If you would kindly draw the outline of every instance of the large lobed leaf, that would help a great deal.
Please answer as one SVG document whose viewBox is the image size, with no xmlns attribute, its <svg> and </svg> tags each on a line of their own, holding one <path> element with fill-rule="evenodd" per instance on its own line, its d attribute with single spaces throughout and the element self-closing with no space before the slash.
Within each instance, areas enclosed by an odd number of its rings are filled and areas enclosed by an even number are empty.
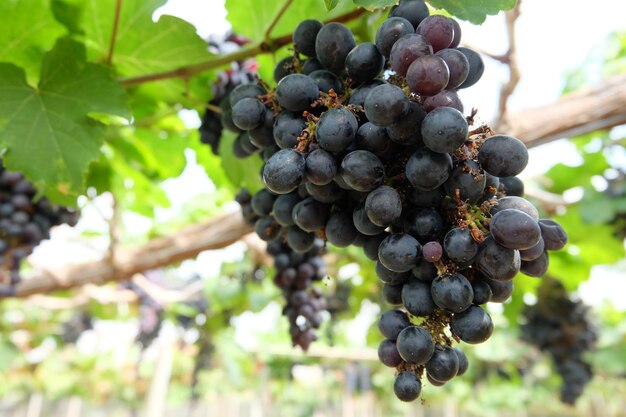
<svg viewBox="0 0 626 417">
<path fill-rule="evenodd" d="M 494 15 L 503 10 L 509 10 L 515 6 L 517 0 L 429 0 L 428 2 L 434 7 L 444 9 L 454 16 L 460 19 L 466 20 L 474 24 L 482 24 L 485 20 L 487 15 Z"/>
<path fill-rule="evenodd" d="M 36 88 L 28 84 L 23 70 L 12 64 L 0 63 L 0 144 L 8 149 L 3 158 L 4 163 L 9 169 L 22 172 L 45 194 L 54 201 L 69 205 L 74 205 L 76 196 L 82 192 L 84 180 L 83 175 L 91 161 L 98 159 L 103 139 L 101 125 L 88 115 L 92 113 L 101 113 L 130 118 L 124 90 L 113 78 L 106 67 L 86 62 L 85 48 L 80 44 L 68 39 L 61 39 L 44 58 L 41 69 L 40 80 Z"/>
</svg>

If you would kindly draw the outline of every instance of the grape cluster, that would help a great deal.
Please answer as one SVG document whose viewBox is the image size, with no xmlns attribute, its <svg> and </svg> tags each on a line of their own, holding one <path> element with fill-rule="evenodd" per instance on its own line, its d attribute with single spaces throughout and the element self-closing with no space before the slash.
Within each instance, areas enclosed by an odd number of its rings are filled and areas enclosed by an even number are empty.
<svg viewBox="0 0 626 417">
<path fill-rule="evenodd" d="M 73 226 L 77 223 L 79 215 L 77 211 L 67 208 L 54 206 L 45 198 L 36 199 L 37 190 L 21 173 L 11 172 L 4 168 L 0 159 L 0 295 L 5 296 L 13 295 L 15 291 L 15 285 L 20 282 L 20 264 L 42 240 L 50 238 L 50 228 L 64 223 Z"/>
<path fill-rule="evenodd" d="M 226 120 L 226 127 L 233 127 L 232 123 L 229 123 L 228 110 L 229 112 L 228 95 L 236 86 L 253 82 L 256 78 L 256 70 L 257 64 L 253 61 L 248 61 L 240 62 L 236 61 L 231 64 L 231 68 L 218 74 L 212 88 L 212 98 L 209 104 L 212 107 L 219 107 L 226 115 L 224 116 L 208 107 L 205 111 L 199 129 L 201 143 L 205 144 L 210 146 L 214 154 L 218 155 L 220 140 L 224 124 L 222 120 Z M 249 42 L 249 40 L 240 36 L 230 33 L 223 41 L 211 40 L 210 45 L 211 51 L 215 54 L 233 52 Z"/>
<path fill-rule="evenodd" d="M 596 328 L 588 317 L 588 308 L 580 300 L 572 300 L 563 286 L 559 281 L 545 278 L 539 291 L 538 302 L 534 305 L 526 306 L 523 313 L 526 323 L 521 326 L 521 339 L 537 347 L 550 355 L 555 364 L 557 371 L 562 378 L 561 399 L 564 403 L 574 404 L 594 374 L 590 364 L 583 359 L 584 353 L 595 348 L 598 336 Z"/>
<path fill-rule="evenodd" d="M 322 323 L 321 311 L 326 310 L 326 300 L 322 291 L 318 287 L 312 286 L 313 282 L 322 280 L 326 275 L 326 265 L 321 256 L 324 248 L 324 242 L 313 234 L 299 233 L 291 233 L 277 224 L 275 216 L 280 216 L 280 198 L 262 189 L 253 196 L 246 190 L 242 190 L 235 198 L 241 206 L 245 221 L 255 225 L 257 233 L 262 239 L 268 241 L 267 252 L 274 257 L 274 266 L 276 270 L 274 284 L 281 289 L 286 302 L 283 313 L 288 319 L 290 326 L 289 332 L 294 346 L 299 346 L 305 351 L 317 337 L 315 330 L 319 328 Z M 282 239 L 276 234 L 277 232 L 282 234 Z"/>
<path fill-rule="evenodd" d="M 243 216 L 255 223 L 256 233 L 272 247 L 289 248 L 292 254 L 304 254 L 316 247 L 319 238 L 337 247 L 359 246 L 375 263 L 375 272 L 383 283 L 383 296 L 395 309 L 383 313 L 377 325 L 385 338 L 378 349 L 381 362 L 398 370 L 393 388 L 398 399 L 409 402 L 420 397 L 422 376 L 438 387 L 468 369 L 466 356 L 452 344 L 456 342 L 481 343 L 491 337 L 493 322 L 482 305 L 488 302 L 503 302 L 512 294 L 512 279 L 520 272 L 537 277 L 544 274 L 548 266 L 548 250 L 562 249 L 568 238 L 559 223 L 539 217 L 537 209 L 523 197 L 523 183 L 516 177 L 528 164 L 526 145 L 515 137 L 496 133 L 485 125 L 472 128 L 475 111 L 466 118 L 456 90 L 476 84 L 485 69 L 478 53 L 460 46 L 461 29 L 454 19 L 430 13 L 423 0 L 401 0 L 378 29 L 375 43 L 357 43 L 351 31 L 342 24 L 304 20 L 293 31 L 294 55 L 281 61 L 274 72 L 278 87 L 270 91 L 262 83 L 237 86 L 229 96 L 231 122 L 242 132 L 238 140 L 243 148 L 260 153 L 265 163 L 261 174 L 266 188 L 253 196 Z M 278 269 L 286 268 L 288 256 L 283 253 L 285 261 Z"/>
</svg>

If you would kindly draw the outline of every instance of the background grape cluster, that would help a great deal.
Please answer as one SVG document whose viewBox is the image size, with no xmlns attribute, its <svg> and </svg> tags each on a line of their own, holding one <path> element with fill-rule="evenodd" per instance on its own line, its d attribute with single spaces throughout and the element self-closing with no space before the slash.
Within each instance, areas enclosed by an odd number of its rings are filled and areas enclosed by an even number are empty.
<svg viewBox="0 0 626 417">
<path fill-rule="evenodd" d="M 246 221 L 254 221 L 256 231 L 276 257 L 277 284 L 282 287 L 289 256 L 318 256 L 319 239 L 338 247 L 359 246 L 375 264 L 376 273 L 383 283 L 383 297 L 394 308 L 382 314 L 377 325 L 385 338 L 378 349 L 381 362 L 397 370 L 393 391 L 400 400 L 411 401 L 419 397 L 424 376 L 437 387 L 467 370 L 467 358 L 454 344 L 462 341 L 473 344 L 487 341 L 493 330 L 492 320 L 482 304 L 506 301 L 513 290 L 512 279 L 520 272 L 540 278 L 549 268 L 548 250 L 561 250 L 568 238 L 561 225 L 549 219 L 540 219 L 538 210 L 523 196 L 523 183 L 516 177 L 527 165 L 529 155 L 523 142 L 511 136 L 496 133 L 487 126 L 473 126 L 475 111 L 466 117 L 456 90 L 469 87 L 479 80 L 485 67 L 478 53 L 460 46 L 461 28 L 452 18 L 432 14 L 422 0 L 405 0 L 395 7 L 378 29 L 375 43 L 357 43 L 351 31 L 342 24 L 304 20 L 293 32 L 294 55 L 279 62 L 273 74 L 278 86 L 270 91 L 263 82 L 240 85 L 232 90 L 222 120 L 226 128 L 240 133 L 233 147 L 238 156 L 259 152 L 265 162 L 262 172 L 265 189 L 248 198 L 239 198 Z M 286 312 L 293 306 L 292 293 L 286 292 L 289 302 Z"/>
<path fill-rule="evenodd" d="M 38 198 L 36 188 L 20 173 L 7 170 L 0 159 L 0 295 L 9 296 L 14 294 L 16 284 L 20 283 L 20 267 L 22 262 L 42 240 L 49 239 L 51 227 L 62 224 L 76 225 L 80 214 L 72 209 L 52 205 L 46 198 Z"/>
<path fill-rule="evenodd" d="M 523 313 L 526 322 L 520 326 L 522 339 L 549 354 L 555 365 L 557 371 L 562 378 L 561 393 L 561 400 L 568 404 L 574 404 L 594 374 L 590 364 L 584 358 L 584 353 L 593 350 L 596 346 L 598 335 L 597 330 L 589 316 L 588 308 L 579 300 L 572 300 L 561 283 L 557 280 L 545 278 L 538 293 L 538 303 L 526 307 Z"/>
</svg>

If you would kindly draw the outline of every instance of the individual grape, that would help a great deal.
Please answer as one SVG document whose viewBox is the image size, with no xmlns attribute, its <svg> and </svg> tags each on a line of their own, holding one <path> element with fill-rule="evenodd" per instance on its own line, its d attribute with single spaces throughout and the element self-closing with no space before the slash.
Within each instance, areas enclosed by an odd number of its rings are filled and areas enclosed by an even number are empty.
<svg viewBox="0 0 626 417">
<path fill-rule="evenodd" d="M 377 77 L 383 70 L 385 59 L 374 44 L 369 42 L 364 42 L 354 47 L 348 54 L 345 61 L 345 67 L 347 75 L 351 78 L 354 83 L 359 84 L 370 81 Z"/>
<path fill-rule="evenodd" d="M 308 181 L 313 184 L 320 185 L 330 184 L 337 173 L 337 164 L 333 156 L 327 151 L 323 149 L 316 149 L 307 156 L 305 163 L 305 174 Z"/>
<path fill-rule="evenodd" d="M 228 108 L 232 109 L 239 101 L 245 98 L 257 98 L 265 94 L 266 92 L 264 88 L 258 84 L 254 83 L 249 84 L 241 84 L 234 88 L 228 97 Z"/>
<path fill-rule="evenodd" d="M 462 52 L 467 58 L 470 65 L 470 69 L 467 77 L 463 83 L 457 89 L 467 88 L 475 84 L 482 76 L 484 72 L 484 64 L 480 55 L 476 52 L 468 48 L 462 47 L 455 48 Z"/>
<path fill-rule="evenodd" d="M 452 89 L 456 88 L 464 82 L 468 75 L 470 66 L 467 57 L 461 52 L 456 49 L 446 48 L 435 53 L 435 56 L 442 58 L 448 67 L 449 71 L 449 80 L 446 89 Z"/>
<path fill-rule="evenodd" d="M 424 143 L 431 151 L 439 153 L 449 153 L 453 152 L 465 142 L 468 132 L 468 124 L 462 113 L 453 108 L 447 107 L 439 107 L 427 114 L 422 123 L 421 132 Z"/>
<path fill-rule="evenodd" d="M 289 111 L 297 112 L 301 112 L 308 109 L 312 102 L 319 98 L 320 92 L 317 83 L 311 78 L 302 74 L 290 74 L 281 79 L 276 88 L 276 98 L 280 106 Z"/>
<path fill-rule="evenodd" d="M 459 358 L 456 352 L 449 346 L 436 345 L 432 356 L 426 365 L 426 370 L 429 375 L 436 380 L 441 382 L 445 382 L 450 380 L 458 374 L 459 368 Z"/>
<path fill-rule="evenodd" d="M 406 115 L 410 107 L 408 98 L 400 88 L 391 84 L 382 84 L 371 89 L 366 98 L 364 103 L 364 107 L 366 116 L 370 122 L 376 125 L 385 127 L 391 125 Z"/>
<path fill-rule="evenodd" d="M 315 50 L 317 58 L 327 69 L 339 75 L 344 69 L 344 65 L 347 55 L 356 45 L 354 37 L 351 31 L 343 24 L 336 22 L 332 22 L 323 26 L 318 32 L 315 43 Z"/>
<path fill-rule="evenodd" d="M 454 38 L 454 24 L 452 23 L 452 19 L 442 15 L 432 15 L 423 19 L 417 27 L 416 29 L 416 33 L 422 35 L 432 45 L 433 51 L 437 52 L 438 51 L 450 47 Z"/>
<path fill-rule="evenodd" d="M 479 270 L 488 278 L 498 281 L 507 281 L 513 279 L 519 270 L 521 263 L 520 255 L 518 250 L 506 248 L 497 243 L 494 238 L 490 236 L 480 244 L 476 260 L 476 264 Z"/>
<path fill-rule="evenodd" d="M 473 298 L 473 291 L 470 283 L 464 275 L 458 273 L 446 274 L 438 276 L 431 284 L 431 294 L 436 305 L 445 310 L 455 313 L 465 311 L 471 305 Z"/>
<path fill-rule="evenodd" d="M 409 110 L 405 116 L 386 128 L 388 136 L 392 141 L 401 145 L 422 145 L 421 131 L 420 130 L 422 122 L 426 115 L 426 113 L 421 105 L 414 102 L 410 102 Z"/>
<path fill-rule="evenodd" d="M 491 335 L 493 331 L 493 323 L 488 313 L 482 307 L 471 305 L 467 310 L 453 315 L 450 326 L 451 331 L 459 337 L 463 341 L 470 344 L 477 344 L 486 341 Z"/>
<path fill-rule="evenodd" d="M 443 59 L 435 55 L 427 55 L 416 58 L 410 65 L 406 74 L 406 82 L 412 92 L 421 96 L 432 96 L 437 94 L 443 90 L 448 84 L 450 75 L 447 65 Z"/>
<path fill-rule="evenodd" d="M 344 157 L 340 166 L 340 175 L 347 185 L 353 189 L 358 191 L 369 192 L 381 185 L 384 179 L 384 166 L 378 157 L 370 152 L 361 150 L 357 150 L 351 152 Z"/>
<path fill-rule="evenodd" d="M 378 231 L 380 233 L 369 236 L 368 237 L 363 246 L 363 249 L 365 256 L 371 260 L 378 260 L 378 249 L 381 242 L 390 234 L 382 230 Z M 353 215 L 353 222 L 354 220 L 354 213 Z M 363 216 L 367 219 L 366 215 Z M 355 225 L 356 228 L 356 222 Z"/>
<path fill-rule="evenodd" d="M 272 214 L 276 221 L 278 223 L 283 226 L 290 226 L 294 224 L 292 216 L 293 207 L 300 201 L 300 199 L 296 192 L 287 194 L 279 195 L 275 200 L 273 204 L 272 210 Z"/>
<path fill-rule="evenodd" d="M 486 180 L 484 173 L 478 164 L 472 160 L 460 161 L 453 169 L 448 179 L 444 185 L 447 195 L 454 199 L 459 198 L 463 201 L 476 202 L 482 197 L 485 188 Z"/>
<path fill-rule="evenodd" d="M 487 139 L 482 146 L 478 154 L 478 160 L 481 164 L 484 170 L 495 176 L 506 177 L 510 177 L 515 176 L 522 172 L 528 163 L 528 152 L 526 146 L 518 139 L 511 136 L 503 135 L 496 135 Z"/>
<path fill-rule="evenodd" d="M 423 102 L 423 107 L 426 112 L 430 112 L 436 108 L 441 107 L 450 107 L 455 109 L 462 113 L 463 113 L 464 109 L 463 105 L 456 91 L 452 90 L 445 89 L 435 95 L 431 96 L 425 98 Z"/>
<path fill-rule="evenodd" d="M 395 220 L 400 217 L 402 210 L 402 201 L 400 196 L 394 188 L 383 185 L 369 193 L 365 201 L 365 210 L 367 215 L 371 222 L 379 226 L 387 227 Z"/>
<path fill-rule="evenodd" d="M 407 234 L 391 234 L 384 239 L 381 243 L 378 250 L 378 257 L 381 263 L 387 268 L 396 272 L 401 272 L 410 271 L 415 265 L 418 258 L 421 254 L 421 246 L 415 238 Z"/>
<path fill-rule="evenodd" d="M 519 178 L 515 177 L 500 177 L 499 179 L 500 185 L 500 189 L 508 196 L 517 196 L 522 197 L 524 194 L 524 184 Z"/>
<path fill-rule="evenodd" d="M 405 173 L 408 181 L 418 190 L 433 190 L 445 183 L 449 176 L 452 169 L 452 159 L 448 153 L 435 153 L 424 147 L 419 149 L 411 155 L 406 164 Z"/>
<path fill-rule="evenodd" d="M 520 250 L 520 257 L 522 261 L 531 261 L 536 259 L 543 254 L 545 248 L 545 244 L 543 238 L 540 238 L 539 242 L 531 248 Z"/>
<path fill-rule="evenodd" d="M 443 220 L 440 214 L 433 208 L 418 209 L 411 209 L 404 218 L 403 230 L 414 237 L 419 241 L 424 243 L 436 240 L 443 234 L 444 228 Z"/>
<path fill-rule="evenodd" d="M 307 232 L 299 228 L 298 226 L 293 225 L 288 227 L 287 232 L 287 245 L 295 251 L 300 253 L 304 253 L 310 250 L 313 246 L 316 238 L 315 233 Z"/>
<path fill-rule="evenodd" d="M 280 82 L 281 79 L 290 74 L 296 73 L 296 70 L 293 56 L 289 56 L 280 60 L 275 66 L 273 74 L 273 78 L 276 83 Z"/>
<path fill-rule="evenodd" d="M 424 37 L 418 34 L 413 33 L 401 36 L 392 46 L 389 57 L 389 65 L 399 76 L 407 76 L 407 72 L 414 61 L 421 57 L 432 55 L 433 52 L 432 47 Z"/>
<path fill-rule="evenodd" d="M 529 261 L 521 261 L 520 271 L 527 275 L 535 277 L 542 277 L 547 272 L 549 264 L 549 258 L 547 253 L 543 252 L 539 257 L 533 260 Z"/>
<path fill-rule="evenodd" d="M 377 48 L 382 56 L 388 59 L 393 46 L 398 39 L 404 35 L 410 34 L 414 34 L 414 28 L 411 23 L 407 19 L 400 17 L 390 17 L 384 21 L 378 29 L 376 33 L 375 42 Z"/>
<path fill-rule="evenodd" d="M 541 231 L 542 236 L 545 243 L 545 250 L 559 250 L 563 248 L 567 243 L 568 237 L 565 231 L 559 223 L 553 220 L 549 219 L 540 219 L 539 224 Z"/>
<path fill-rule="evenodd" d="M 305 161 L 302 155 L 296 151 L 291 149 L 283 149 L 274 154 L 266 163 L 263 169 L 263 180 L 267 188 L 271 191 L 278 194 L 286 194 L 296 189 L 304 177 Z"/>
<path fill-rule="evenodd" d="M 247 132 L 244 132 L 239 134 L 233 143 L 232 150 L 233 148 L 233 153 L 237 158 L 242 159 L 246 158 L 253 154 L 258 149 L 252 145 L 249 139 Z"/>
<path fill-rule="evenodd" d="M 377 126 L 370 122 L 367 122 L 362 125 L 359 128 L 356 135 L 355 142 L 357 149 L 364 150 L 377 154 L 384 152 L 389 147 L 389 137 L 387 133 L 387 129 L 383 127 Z"/>
<path fill-rule="evenodd" d="M 331 214 L 327 223 L 326 222 L 325 230 L 326 238 L 328 242 L 338 247 L 346 247 L 353 243 L 359 233 L 352 222 L 352 213 L 347 211 L 342 211 Z"/>
<path fill-rule="evenodd" d="M 440 243 L 436 241 L 432 241 L 425 244 L 422 249 L 424 259 L 429 262 L 436 262 L 440 260 L 442 256 L 443 252 L 442 248 Z"/>
<path fill-rule="evenodd" d="M 264 114 L 263 120 L 260 125 L 255 128 L 251 129 L 248 133 L 250 141 L 253 145 L 260 149 L 269 148 L 276 145 L 273 136 L 274 116 L 272 112 L 266 110 Z"/>
<path fill-rule="evenodd" d="M 464 229 L 457 227 L 448 231 L 446 235 L 445 235 L 443 247 L 448 258 L 457 263 L 464 264 L 472 261 L 478 253 L 479 247 L 468 229 Z"/>
<path fill-rule="evenodd" d="M 454 28 L 454 37 L 452 42 L 449 48 L 457 48 L 460 43 L 461 38 L 462 36 L 462 32 L 461 28 L 459 24 L 456 20 L 451 18 L 450 20 L 452 21 Z"/>
<path fill-rule="evenodd" d="M 255 213 L 260 216 L 266 216 L 270 214 L 273 208 L 274 203 L 277 197 L 273 194 L 264 189 L 262 189 L 256 193 L 251 199 L 250 204 Z"/>
<path fill-rule="evenodd" d="M 453 350 L 456 354 L 458 358 L 459 364 L 459 368 L 457 372 L 457 376 L 461 376 L 466 373 L 467 370 L 469 365 L 467 357 L 463 351 L 455 347 L 454 346 Z"/>
<path fill-rule="evenodd" d="M 402 286 L 401 295 L 401 302 L 409 313 L 415 316 L 422 317 L 428 316 L 434 312 L 436 307 L 437 307 L 433 300 L 430 289 L 430 283 L 413 279 L 408 281 Z"/>
<path fill-rule="evenodd" d="M 492 294 L 490 301 L 496 303 L 503 303 L 508 300 L 512 293 L 513 289 L 513 280 L 503 281 L 492 280 L 485 277 L 481 277 L 481 280 L 485 282 L 491 288 Z"/>
<path fill-rule="evenodd" d="M 279 147 L 283 149 L 293 149 L 298 143 L 298 138 L 306 127 L 306 120 L 296 113 L 288 112 L 282 112 L 276 117 L 273 130 L 274 140 Z"/>
<path fill-rule="evenodd" d="M 417 262 L 416 266 L 413 267 L 411 271 L 413 276 L 422 281 L 429 282 L 433 281 L 437 276 L 437 270 L 433 264 L 422 259 Z"/>
<path fill-rule="evenodd" d="M 508 209 L 516 209 L 521 211 L 525 213 L 535 220 L 535 221 L 539 221 L 539 215 L 538 211 L 534 206 L 534 205 L 524 198 L 516 196 L 505 196 L 497 200 L 498 204 L 493 207 L 490 211 L 493 217 L 497 212 Z"/>
<path fill-rule="evenodd" d="M 309 197 L 296 204 L 293 209 L 292 214 L 295 224 L 303 230 L 310 232 L 314 232 L 323 227 L 324 227 L 329 218 L 330 210 L 328 205 L 319 202 Z"/>
<path fill-rule="evenodd" d="M 492 297 L 493 293 L 491 287 L 485 282 L 476 280 L 472 282 L 473 295 L 473 299 L 472 303 L 477 305 L 484 304 L 490 301 Z"/>
<path fill-rule="evenodd" d="M 256 128 L 264 121 L 266 109 L 264 105 L 256 98 L 243 98 L 236 103 L 232 108 L 232 115 L 233 123 L 239 128 L 245 130 L 250 130 Z"/>
<path fill-rule="evenodd" d="M 374 88 L 381 85 L 387 84 L 385 81 L 376 79 L 368 83 L 363 84 L 353 90 L 349 98 L 348 103 L 349 104 L 356 106 L 364 107 L 365 100 L 370 91 Z"/>
<path fill-rule="evenodd" d="M 404 285 L 400 284 L 395 285 L 393 284 L 383 283 L 382 287 L 382 291 L 383 299 L 388 303 L 392 305 L 402 305 L 402 300 L 401 296 Z"/>
<path fill-rule="evenodd" d="M 401 331 L 412 325 L 406 314 L 400 310 L 390 310 L 381 314 L 378 323 L 378 329 L 383 336 L 392 341 L 396 341 L 397 338 Z"/>
<path fill-rule="evenodd" d="M 293 40 L 294 46 L 298 52 L 310 57 L 316 57 L 316 52 L 315 45 L 317 36 L 320 30 L 324 26 L 321 22 L 311 19 L 306 19 L 299 23 L 296 27 L 293 33 Z"/>
<path fill-rule="evenodd" d="M 396 17 L 402 17 L 408 20 L 412 25 L 416 29 L 420 22 L 430 15 L 428 7 L 423 0 L 401 0 L 398 6 L 393 7 L 389 14 L 389 18 Z"/>
<path fill-rule="evenodd" d="M 396 343 L 388 339 L 384 339 L 380 344 L 378 348 L 378 355 L 379 359 L 385 366 L 392 367 L 397 367 L 402 363 L 402 359 L 399 354 L 396 345 Z"/>
<path fill-rule="evenodd" d="M 277 238 L 281 230 L 281 226 L 276 222 L 272 216 L 264 216 L 257 220 L 255 224 L 255 230 L 257 234 L 262 240 L 267 241 L 271 241 Z"/>
<path fill-rule="evenodd" d="M 378 235 L 384 231 L 385 227 L 380 226 L 373 223 L 371 221 L 367 215 L 364 204 L 363 204 L 356 207 L 353 212 L 353 222 L 358 231 L 363 234 L 369 236 L 373 236 Z M 376 249 L 377 252 L 377 246 Z"/>
<path fill-rule="evenodd" d="M 411 402 L 418 398 L 421 392 L 422 385 L 420 379 L 411 371 L 402 371 L 397 374 L 394 380 L 394 393 L 399 400 L 406 402 Z"/>
<path fill-rule="evenodd" d="M 342 95 L 345 93 L 343 84 L 341 80 L 338 76 L 333 73 L 329 71 L 324 69 L 312 71 L 308 76 L 311 78 L 317 83 L 319 90 L 325 93 L 329 93 L 331 89 L 338 95 Z"/>
<path fill-rule="evenodd" d="M 306 60 L 302 66 L 302 73 L 306 75 L 308 75 L 315 71 L 319 70 L 323 70 L 325 69 L 323 65 L 316 59 L 318 58 L 310 58 Z"/>
<path fill-rule="evenodd" d="M 430 384 L 436 387 L 440 387 L 446 384 L 445 383 L 445 382 L 438 381 L 431 376 L 430 374 L 426 373 L 426 378 Z"/>
<path fill-rule="evenodd" d="M 348 148 L 354 141 L 358 128 L 358 121 L 351 111 L 345 108 L 334 108 L 326 111 L 321 115 L 316 128 L 316 134 L 319 145 L 324 149 L 331 152 L 339 152 Z"/>
<path fill-rule="evenodd" d="M 541 237 L 541 230 L 538 223 L 531 217 L 527 214 L 517 209 L 507 209 L 497 212 L 492 218 L 490 224 L 490 232 L 494 239 L 501 245 L 507 248 L 514 249 L 527 249 L 537 244 Z"/>
<path fill-rule="evenodd" d="M 332 182 L 325 185 L 317 185 L 309 182 L 305 184 L 306 189 L 309 195 L 316 200 L 323 203 L 334 203 L 339 201 L 343 198 L 345 194 L 345 190 L 341 189 L 336 183 Z"/>
<path fill-rule="evenodd" d="M 398 272 L 392 271 L 388 269 L 377 259 L 375 267 L 375 272 L 378 278 L 385 283 L 394 285 L 398 285 L 407 282 L 410 277 L 410 272 Z"/>
<path fill-rule="evenodd" d="M 404 361 L 410 364 L 419 365 L 425 364 L 431 357 L 433 353 L 435 344 L 432 337 L 428 331 L 421 327 L 411 325 L 406 327 L 398 334 L 396 342 L 397 348 L 400 355 Z"/>
</svg>

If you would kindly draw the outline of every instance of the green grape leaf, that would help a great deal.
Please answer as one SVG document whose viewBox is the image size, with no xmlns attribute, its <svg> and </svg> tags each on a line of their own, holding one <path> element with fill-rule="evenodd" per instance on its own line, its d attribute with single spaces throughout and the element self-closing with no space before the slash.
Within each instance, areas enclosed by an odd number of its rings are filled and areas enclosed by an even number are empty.
<svg viewBox="0 0 626 417">
<path fill-rule="evenodd" d="M 255 154 L 245 159 L 240 159 L 235 156 L 232 149 L 237 135 L 231 132 L 224 132 L 220 140 L 219 152 L 222 168 L 228 179 L 235 187 L 242 188 L 247 188 L 252 194 L 264 187 L 260 176 L 261 169 L 263 162 L 259 156 Z"/>
<path fill-rule="evenodd" d="M 55 18 L 50 6 L 50 0 L 22 0 L 18 1 L 0 1 L 0 45 L 0 62 L 10 62 L 24 69 L 30 82 L 35 82 L 41 60 L 46 51 L 52 48 L 57 38 L 64 35 L 67 31 Z"/>
<path fill-rule="evenodd" d="M 83 45 L 68 39 L 60 39 L 43 60 L 39 84 L 36 88 L 28 84 L 23 70 L 11 64 L 0 64 L 0 144 L 8 149 L 2 160 L 9 169 L 22 172 L 43 193 L 56 202 L 74 206 L 76 197 L 83 191 L 84 175 L 90 163 L 98 158 L 103 140 L 101 124 L 87 115 L 94 113 L 109 114 L 130 118 L 125 91 L 114 80 L 106 67 L 86 62 L 85 51 Z"/>
<path fill-rule="evenodd" d="M 370 11 L 383 8 L 389 7 L 397 4 L 397 0 L 353 0 L 355 5 L 363 7 Z"/>
<path fill-rule="evenodd" d="M 338 4 L 338 0 L 324 0 L 327 10 L 330 11 L 334 9 L 337 5 Z"/>
<path fill-rule="evenodd" d="M 207 47 L 207 43 L 198 35 L 193 25 L 177 17 L 162 15 L 156 23 L 152 18 L 153 12 L 165 2 L 161 0 L 124 0 L 120 12 L 118 30 L 111 61 L 120 77 L 128 78 L 161 72 L 205 61 L 212 56 Z M 108 58 L 115 16 L 116 0 L 102 0 L 86 2 L 79 0 L 64 0 L 71 5 L 80 6 L 82 11 L 80 24 L 88 50 L 89 59 L 104 63 Z M 188 88 L 182 80 L 169 79 L 144 84 L 139 88 L 142 92 L 168 102 L 180 102 Z M 203 100 L 209 96 L 209 90 L 205 85 L 203 97 L 194 97 Z"/>
<path fill-rule="evenodd" d="M 516 0 L 433 0 L 428 1 L 434 8 L 444 9 L 454 16 L 460 19 L 466 20 L 474 24 L 482 24 L 488 15 L 494 15 L 504 10 L 509 10 L 515 6 Z"/>
</svg>

